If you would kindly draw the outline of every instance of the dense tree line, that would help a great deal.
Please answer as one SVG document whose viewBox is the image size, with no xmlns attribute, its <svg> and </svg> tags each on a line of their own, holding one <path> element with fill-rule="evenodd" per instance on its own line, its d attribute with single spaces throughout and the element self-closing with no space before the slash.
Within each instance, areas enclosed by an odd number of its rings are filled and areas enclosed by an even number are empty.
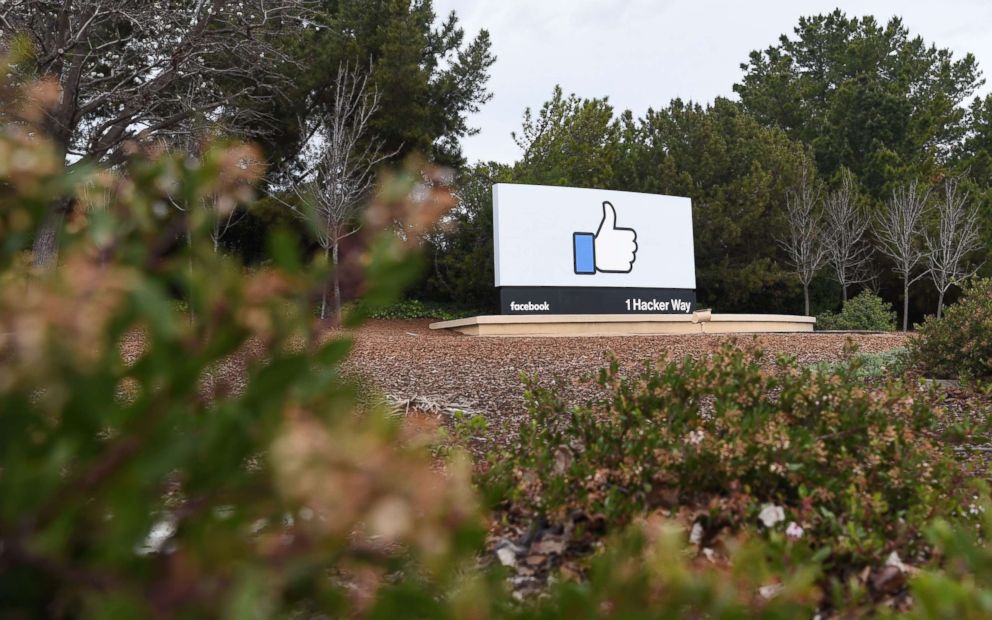
<svg viewBox="0 0 992 620">
<path fill-rule="evenodd" d="M 487 310 L 494 308 L 491 185 L 500 182 L 579 186 L 688 196 L 692 198 L 699 302 L 723 311 L 810 312 L 832 309 L 863 287 L 904 306 L 903 321 L 932 312 L 982 258 L 992 239 L 992 96 L 974 97 L 985 81 L 973 55 L 960 57 L 912 35 L 897 17 L 883 24 L 871 17 L 849 17 L 840 11 L 801 19 L 793 32 L 745 59 L 734 99 L 719 97 L 707 104 L 676 99 L 641 116 L 615 109 L 607 98 L 584 98 L 555 89 L 540 108 L 526 110 L 515 138 L 521 153 L 517 162 L 466 164 L 459 141 L 474 132 L 468 118 L 492 97 L 486 86 L 494 57 L 488 32 L 464 33 L 455 14 L 437 16 L 430 0 L 252 0 L 238 3 L 175 0 L 153 4 L 136 0 L 12 1 L 0 8 L 0 45 L 26 59 L 12 66 L 14 77 L 46 78 L 64 93 L 44 123 L 71 166 L 118 165 L 138 148 L 200 149 L 205 136 L 259 142 L 269 165 L 264 187 L 267 197 L 250 212 L 230 213 L 211 203 L 215 247 L 238 252 L 249 264 L 261 255 L 265 232 L 277 226 L 297 231 L 317 260 L 337 260 L 339 246 L 358 225 L 373 171 L 414 154 L 455 170 L 459 205 L 424 241 L 430 266 L 412 295 Z M 34 243 L 38 262 L 51 262 L 61 221 L 73 208 L 71 196 L 51 204 L 50 224 Z M 948 222 L 957 217 L 968 242 L 949 249 Z M 348 101 L 366 102 L 360 114 L 349 108 Z"/>
<path fill-rule="evenodd" d="M 593 187 L 689 196 L 693 201 L 698 293 L 701 303 L 726 311 L 815 312 L 834 308 L 860 288 L 871 288 L 894 302 L 903 302 L 913 321 L 934 310 L 947 287 L 934 281 L 935 286 L 910 285 L 934 273 L 930 264 L 948 200 L 940 197 L 950 182 L 967 210 L 976 211 L 977 240 L 962 259 L 962 274 L 981 261 L 992 239 L 992 203 L 989 192 L 992 170 L 992 96 L 973 98 L 984 80 L 973 55 L 956 58 L 950 52 L 912 36 L 897 17 L 882 25 L 872 17 L 850 18 L 840 11 L 801 19 L 792 36 L 783 35 L 777 44 L 751 54 L 734 89 L 740 100 L 719 98 L 707 105 L 677 100 L 640 118 L 614 110 L 607 99 L 584 99 L 555 90 L 537 112 L 526 111 L 516 140 L 523 154 L 514 165 L 480 164 L 461 172 L 462 202 L 447 231 L 433 239 L 434 269 L 427 282 L 427 294 L 491 307 L 494 297 L 491 288 L 491 199 L 483 189 L 495 181 Z M 806 249 L 806 275 L 798 268 L 789 240 L 802 232 L 809 240 L 837 242 Z M 921 197 L 904 195 L 909 191 L 925 194 L 906 235 L 896 240 L 899 210 Z M 808 222 L 805 232 L 789 219 L 804 199 Z"/>
<path fill-rule="evenodd" d="M 437 237 L 435 269 L 430 278 L 430 291 L 475 303 L 492 304 L 491 195 L 487 189 L 495 182 L 565 185 L 691 196 L 694 206 L 694 228 L 699 296 L 705 300 L 719 299 L 722 307 L 745 309 L 787 308 L 794 296 L 791 272 L 777 258 L 780 254 L 773 234 L 785 227 L 784 195 L 799 177 L 804 148 L 779 129 L 762 126 L 733 102 L 722 98 L 707 106 L 675 100 L 666 109 L 649 111 L 642 119 L 627 113 L 616 115 L 607 99 L 584 100 L 555 90 L 551 99 L 535 114 L 527 112 L 518 140 L 524 154 L 513 167 L 484 163 L 462 173 L 460 210 L 454 215 L 453 232 Z"/>
<path fill-rule="evenodd" d="M 341 66 L 362 67 L 359 79 L 376 98 L 376 113 L 368 118 L 355 148 L 360 152 L 373 142 L 390 164 L 416 152 L 432 161 L 458 167 L 464 164 L 458 140 L 473 132 L 466 119 L 492 96 L 485 88 L 493 58 L 488 32 L 467 36 L 454 13 L 439 18 L 430 0 L 169 0 L 12 0 L 0 4 L 0 52 L 15 58 L 11 78 L 24 84 L 38 78 L 62 92 L 57 105 L 47 111 L 43 126 L 72 168 L 98 163 L 118 169 L 127 158 L 146 149 L 184 150 L 195 156 L 206 139 L 250 140 L 262 146 L 268 165 L 267 186 L 270 194 L 283 200 L 293 185 L 304 181 L 323 154 L 313 141 L 339 103 Z M 246 214 L 215 213 L 226 221 L 215 229 L 215 245 L 238 250 L 247 257 L 260 255 L 259 230 L 274 225 L 293 226 L 293 207 Z M 35 261 L 53 265 L 64 218 L 78 207 L 71 195 L 52 203 L 47 225 L 35 241 Z M 183 210 L 200 205 L 174 205 Z"/>
</svg>

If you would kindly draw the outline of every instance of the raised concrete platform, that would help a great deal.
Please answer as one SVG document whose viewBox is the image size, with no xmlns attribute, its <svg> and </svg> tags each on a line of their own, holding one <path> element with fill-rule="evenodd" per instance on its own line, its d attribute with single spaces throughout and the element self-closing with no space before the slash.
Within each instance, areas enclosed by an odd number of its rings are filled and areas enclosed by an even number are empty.
<svg viewBox="0 0 992 620">
<path fill-rule="evenodd" d="M 632 335 L 757 333 L 780 333 L 813 332 L 815 317 L 790 315 L 728 314 L 714 314 L 707 320 L 694 322 L 694 315 L 625 314 L 621 315 L 486 315 L 434 323 L 430 325 L 430 329 L 447 329 L 474 336 L 609 336 Z"/>
</svg>

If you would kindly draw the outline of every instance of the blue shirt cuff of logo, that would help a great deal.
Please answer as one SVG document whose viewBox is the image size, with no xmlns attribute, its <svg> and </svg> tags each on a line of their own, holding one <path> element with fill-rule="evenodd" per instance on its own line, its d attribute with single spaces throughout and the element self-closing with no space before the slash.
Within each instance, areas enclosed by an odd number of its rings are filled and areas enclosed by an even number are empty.
<svg viewBox="0 0 992 620">
<path fill-rule="evenodd" d="M 595 274 L 595 269 L 594 233 L 578 233 L 573 233 L 574 265 L 574 272 L 577 274 Z"/>
</svg>

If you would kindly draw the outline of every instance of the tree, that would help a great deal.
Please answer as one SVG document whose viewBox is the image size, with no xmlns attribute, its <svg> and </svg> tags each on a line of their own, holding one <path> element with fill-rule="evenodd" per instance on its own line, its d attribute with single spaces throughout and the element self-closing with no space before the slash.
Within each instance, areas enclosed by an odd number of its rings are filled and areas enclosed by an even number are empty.
<svg viewBox="0 0 992 620">
<path fill-rule="evenodd" d="M 432 260 L 431 269 L 422 288 L 429 295 L 480 311 L 498 310 L 498 298 L 493 286 L 494 272 L 492 187 L 495 183 L 513 180 L 508 166 L 491 162 L 468 167 L 456 177 L 456 207 L 443 218 L 436 229 L 427 238 L 428 252 Z"/>
<path fill-rule="evenodd" d="M 275 99 L 286 82 L 285 65 L 293 62 L 280 40 L 313 17 L 311 0 L 243 0 L 235 4 L 218 0 L 171 0 L 157 3 L 128 0 L 11 0 L 0 7 L 4 46 L 11 44 L 13 36 L 26 35 L 34 49 L 30 72 L 59 84 L 62 94 L 57 105 L 49 110 L 43 126 L 67 161 L 115 166 L 127 157 L 127 144 L 169 140 L 178 133 L 188 133 L 187 123 L 194 118 L 225 119 L 229 126 L 261 128 L 270 118 L 261 106 L 238 105 L 242 102 L 258 103 Z M 72 209 L 72 199 L 64 197 L 52 203 L 49 214 L 33 245 L 36 263 L 52 265 L 57 254 L 57 239 L 63 217 Z"/>
<path fill-rule="evenodd" d="M 853 174 L 846 170 L 842 172 L 840 186 L 828 194 L 824 204 L 825 220 L 824 241 L 827 252 L 827 261 L 831 266 L 842 289 L 842 299 L 846 302 L 848 298 L 848 287 L 869 280 L 871 248 L 866 242 L 865 235 L 869 228 L 871 222 L 861 209 L 859 195 Z"/>
<path fill-rule="evenodd" d="M 523 153 L 513 169 L 516 182 L 585 187 L 611 188 L 615 182 L 615 166 L 619 158 L 621 137 L 620 124 L 614 116 L 614 110 L 606 98 L 583 99 L 573 94 L 565 96 L 560 86 L 556 86 L 549 101 L 544 103 L 535 115 L 529 107 L 525 111 L 520 132 L 513 132 L 512 137 Z"/>
<path fill-rule="evenodd" d="M 490 68 L 495 61 L 488 31 L 482 30 L 469 39 L 453 11 L 439 20 L 431 0 L 318 0 L 327 27 L 303 32 L 297 45 L 297 53 L 308 59 L 307 66 L 293 71 L 293 83 L 290 95 L 277 114 L 282 119 L 279 134 L 266 141 L 267 148 L 277 161 L 291 162 L 306 139 L 305 122 L 312 116 L 320 117 L 333 107 L 335 69 L 342 63 L 372 63 L 371 79 L 380 94 L 380 111 L 372 121 L 371 130 L 383 140 L 386 152 L 398 151 L 398 158 L 415 152 L 441 164 L 458 167 L 464 164 L 459 140 L 478 131 L 468 125 L 468 116 L 479 110 L 492 96 L 487 89 Z"/>
<path fill-rule="evenodd" d="M 913 276 L 914 272 L 927 256 L 922 241 L 924 226 L 924 218 L 928 209 L 929 189 L 921 189 L 918 182 L 914 181 L 906 185 L 895 189 L 881 216 L 874 221 L 873 228 L 880 250 L 894 262 L 893 270 L 903 278 L 903 331 L 908 331 L 909 291 L 911 284 L 927 275 L 928 271 L 922 271 Z"/>
<path fill-rule="evenodd" d="M 799 183 L 795 189 L 788 192 L 786 200 L 789 234 L 781 242 L 793 267 L 797 274 L 803 287 L 804 297 L 804 313 L 810 316 L 810 304 L 809 287 L 812 280 L 826 262 L 827 252 L 823 239 L 822 208 L 822 193 L 815 179 L 815 170 L 810 162 L 804 161 Z"/>
<path fill-rule="evenodd" d="M 941 195 L 936 202 L 936 209 L 938 218 L 936 231 L 930 230 L 925 231 L 924 238 L 930 274 L 938 293 L 937 319 L 941 317 L 944 298 L 947 291 L 952 286 L 959 285 L 977 272 L 978 266 L 969 267 L 967 260 L 969 255 L 980 248 L 980 230 L 978 209 L 970 202 L 968 192 L 960 190 L 958 178 L 949 178 L 944 181 Z"/>
<path fill-rule="evenodd" d="M 882 199 L 893 181 L 906 174 L 928 175 L 949 156 L 964 135 L 968 113 L 963 105 L 984 82 L 973 54 L 955 58 L 951 50 L 926 44 L 920 37 L 913 37 L 900 19 L 894 17 L 882 26 L 874 17 L 849 17 L 839 9 L 827 14 L 801 18 L 792 36 L 782 35 L 777 43 L 762 51 L 753 51 L 741 68 L 745 71 L 742 81 L 734 86 L 744 107 L 763 123 L 783 128 L 791 137 L 812 145 L 820 173 L 830 176 L 843 166 L 851 170 L 873 198 Z"/>
<path fill-rule="evenodd" d="M 981 98 L 976 98 L 971 105 L 969 112 L 968 134 L 951 168 L 971 181 L 967 186 L 975 200 L 980 212 L 981 243 L 983 247 L 992 248 L 992 94 Z"/>
<path fill-rule="evenodd" d="M 676 99 L 661 110 L 649 110 L 645 117 L 635 121 L 622 115 L 622 139 L 614 167 L 618 174 L 612 185 L 618 189 L 684 196 L 692 198 L 697 284 L 701 303 L 717 305 L 724 311 L 766 311 L 786 308 L 793 303 L 794 279 L 784 264 L 781 248 L 775 243 L 755 242 L 761 239 L 781 239 L 787 235 L 786 194 L 800 176 L 804 150 L 800 143 L 789 139 L 783 130 L 762 126 L 734 101 L 720 98 L 706 106 Z"/>
<path fill-rule="evenodd" d="M 339 268 L 340 242 L 361 230 L 359 215 L 372 190 L 377 166 L 396 153 L 383 152 L 383 139 L 370 134 L 370 127 L 381 102 L 381 94 L 370 80 L 369 75 L 357 66 L 341 64 L 336 72 L 334 105 L 319 121 L 319 126 L 309 133 L 313 136 L 313 149 L 304 152 L 304 159 L 309 155 L 315 160 L 293 184 L 293 190 L 303 207 L 292 207 L 300 216 L 310 220 L 318 243 L 332 266 L 331 291 L 325 286 L 322 294 L 320 316 L 326 318 L 329 291 L 333 293 L 333 311 L 337 320 L 341 321 L 342 305 Z"/>
</svg>

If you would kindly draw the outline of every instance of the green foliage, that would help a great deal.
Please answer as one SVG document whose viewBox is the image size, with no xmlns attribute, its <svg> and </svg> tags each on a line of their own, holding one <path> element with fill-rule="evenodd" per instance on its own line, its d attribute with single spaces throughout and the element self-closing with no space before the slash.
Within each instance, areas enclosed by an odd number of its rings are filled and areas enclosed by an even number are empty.
<svg viewBox="0 0 992 620">
<path fill-rule="evenodd" d="M 955 528 L 945 521 L 939 520 L 927 530 L 927 538 L 944 559 L 943 568 L 924 570 L 913 579 L 910 585 L 915 604 L 913 610 L 906 616 L 918 619 L 950 619 L 976 620 L 992 616 L 992 548 L 971 529 Z M 980 516 L 986 532 L 992 525 L 988 500 L 971 505 L 968 512 Z"/>
<path fill-rule="evenodd" d="M 549 101 L 544 103 L 535 116 L 529 108 L 525 110 L 521 131 L 514 134 L 514 139 L 523 152 L 523 157 L 513 168 L 513 181 L 518 183 L 599 188 L 612 188 L 616 183 L 615 167 L 623 154 L 621 148 L 621 128 L 607 99 L 582 99 L 573 94 L 566 97 L 560 86 L 556 86 Z"/>
<path fill-rule="evenodd" d="M 467 309 L 459 309 L 449 305 L 432 302 L 426 302 L 414 299 L 405 299 L 383 306 L 372 307 L 365 304 L 358 304 L 366 306 L 363 313 L 367 318 L 376 319 L 426 319 L 449 320 L 475 315 L 480 313 Z"/>
<path fill-rule="evenodd" d="M 426 296 L 482 310 L 487 314 L 498 309 L 498 298 L 494 285 L 494 267 L 492 189 L 493 184 L 511 179 L 508 167 L 493 163 L 475 165 L 464 170 L 456 179 L 457 206 L 427 239 L 429 255 L 433 257 L 433 267 L 422 287 Z"/>
<path fill-rule="evenodd" d="M 431 0 L 321 0 L 323 15 L 321 27 L 304 31 L 297 40 L 295 53 L 307 61 L 295 77 L 296 91 L 287 95 L 283 109 L 273 112 L 273 118 L 285 119 L 278 135 L 273 137 L 273 152 L 292 153 L 299 145 L 302 130 L 295 122 L 298 117 L 333 106 L 333 85 L 339 62 L 370 63 L 373 81 L 381 96 L 380 110 L 373 119 L 373 133 L 385 140 L 385 153 L 399 149 L 401 156 L 411 153 L 429 154 L 432 161 L 449 165 L 464 164 L 458 140 L 472 133 L 467 118 L 492 97 L 486 89 L 490 69 L 495 61 L 488 32 L 482 29 L 472 38 L 467 38 L 454 12 L 438 20 Z"/>
<path fill-rule="evenodd" d="M 623 168 L 614 186 L 626 190 L 687 196 L 693 199 L 693 225 L 698 293 L 700 300 L 725 312 L 755 311 L 770 312 L 789 307 L 796 293 L 793 278 L 775 240 L 786 236 L 785 194 L 798 180 L 805 150 L 781 130 L 762 126 L 736 103 L 719 97 L 709 107 L 675 100 L 661 111 L 650 110 L 642 120 L 626 122 Z"/>
<path fill-rule="evenodd" d="M 778 44 L 750 53 L 742 82 L 734 86 L 744 107 L 762 122 L 783 128 L 792 137 L 812 146 L 821 172 L 829 176 L 843 166 L 852 170 L 873 198 L 883 199 L 894 181 L 902 177 L 932 175 L 947 153 L 958 145 L 966 132 L 967 111 L 962 105 L 982 83 L 975 57 L 969 53 L 957 60 L 949 49 L 925 44 L 921 37 L 912 37 L 900 18 L 893 17 L 883 26 L 873 17 L 849 17 L 839 9 L 827 14 L 801 18 L 792 36 L 783 35 Z"/>
<path fill-rule="evenodd" d="M 498 459 L 488 475 L 497 487 L 512 479 L 511 500 L 525 509 L 560 521 L 570 514 L 602 515 L 614 528 L 646 510 L 684 507 L 707 514 L 704 525 L 712 535 L 723 529 L 780 532 L 792 521 L 803 529 L 802 538 L 813 548 L 830 547 L 827 569 L 842 574 L 853 567 L 880 562 L 894 549 L 904 558 L 922 553 L 921 530 L 935 515 L 951 515 L 962 506 L 964 474 L 948 451 L 930 438 L 943 413 L 897 382 L 869 392 L 857 378 L 860 364 L 855 356 L 829 374 L 799 367 L 793 359 L 781 359 L 769 370 L 759 350 L 727 344 L 708 359 L 666 362 L 624 377 L 615 362 L 600 373 L 598 383 L 607 391 L 603 399 L 570 411 L 554 392 L 529 380 L 527 396 L 530 419 L 520 432 L 520 444 Z M 759 513 L 770 504 L 783 510 L 773 525 L 759 527 Z"/>
<path fill-rule="evenodd" d="M 969 283 L 960 299 L 945 309 L 941 320 L 930 315 L 918 329 L 918 336 L 909 342 L 912 361 L 931 376 L 948 379 L 961 379 L 975 382 L 981 385 L 992 385 L 992 279 L 985 278 Z"/>
<path fill-rule="evenodd" d="M 891 305 L 869 290 L 865 290 L 854 297 L 847 300 L 839 314 L 835 314 L 828 311 L 817 316 L 816 329 L 821 330 L 853 330 L 876 331 L 894 331 L 896 327 L 896 314 Z"/>
<path fill-rule="evenodd" d="M 888 377 L 899 377 L 910 367 L 909 350 L 905 347 L 898 347 L 878 353 L 856 353 L 857 367 L 855 375 L 858 379 L 882 379 Z M 850 362 L 823 362 L 815 364 L 813 368 L 819 372 L 831 374 L 839 367 Z"/>
<path fill-rule="evenodd" d="M 652 518 L 637 523 L 622 534 L 610 538 L 603 551 L 591 560 L 586 583 L 567 581 L 552 587 L 548 595 L 520 610 L 519 619 L 571 619 L 592 620 L 600 618 L 660 619 L 707 618 L 728 620 L 741 618 L 782 619 L 812 617 L 818 606 L 820 594 L 814 582 L 820 574 L 818 562 L 803 550 L 803 545 L 781 540 L 771 546 L 755 541 L 731 541 L 731 559 L 719 566 L 692 560 L 697 550 L 685 544 L 687 532 L 675 522 Z M 757 594 L 768 588 L 775 593 L 767 597 Z M 790 561 L 781 559 L 790 554 L 794 557 Z"/>
<path fill-rule="evenodd" d="M 421 441 L 400 442 L 398 421 L 377 409 L 360 416 L 355 387 L 340 377 L 340 364 L 351 346 L 347 338 L 325 338 L 312 318 L 311 301 L 327 271 L 303 267 L 292 235 L 274 235 L 270 244 L 271 265 L 246 274 L 237 262 L 213 251 L 207 210 L 179 211 L 168 204 L 192 204 L 208 195 L 233 206 L 247 197 L 244 183 L 256 180 L 240 163 L 258 153 L 244 147 L 205 146 L 201 158 L 136 158 L 118 174 L 96 171 L 62 173 L 47 144 L 15 123 L 0 128 L 0 239 L 0 421 L 0 615 L 7 617 L 284 617 L 306 615 L 396 617 L 399 609 L 419 609 L 425 618 L 445 613 L 442 598 L 483 540 L 466 461 L 454 454 L 441 476 Z M 62 265 L 49 274 L 24 273 L 21 255 L 49 200 L 66 192 L 107 198 L 73 216 L 61 250 Z M 369 226 L 368 290 L 380 304 L 395 298 L 408 272 L 395 266 L 411 262 L 410 250 L 390 231 L 380 235 Z M 447 190 L 418 187 L 420 170 L 395 177 L 371 208 L 403 216 L 430 208 L 410 198 Z M 217 372 L 234 359 L 243 375 Z"/>
</svg>

